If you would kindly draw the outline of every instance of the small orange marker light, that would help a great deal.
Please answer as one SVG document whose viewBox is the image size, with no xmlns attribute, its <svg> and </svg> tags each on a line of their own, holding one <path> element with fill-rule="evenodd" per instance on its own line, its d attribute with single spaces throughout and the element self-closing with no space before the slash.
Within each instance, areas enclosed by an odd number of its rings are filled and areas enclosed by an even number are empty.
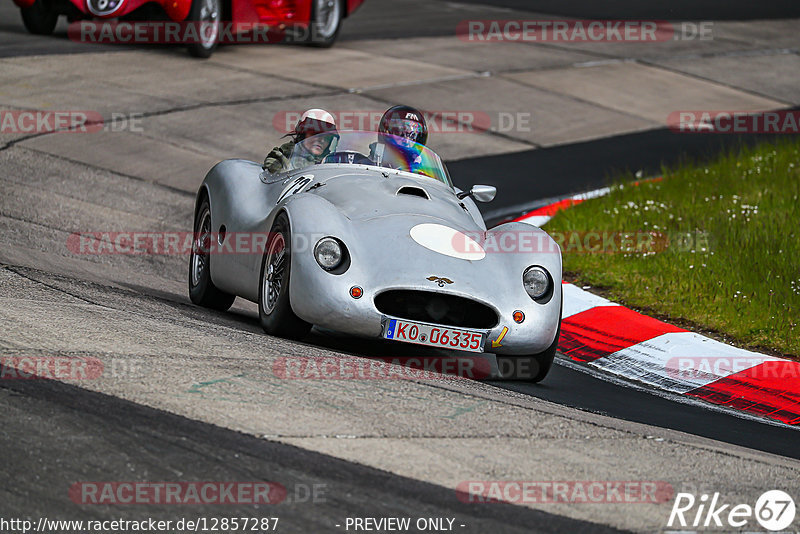
<svg viewBox="0 0 800 534">
<path fill-rule="evenodd" d="M 523 312 L 518 310 L 513 312 L 513 320 L 517 323 L 521 323 L 525 320 L 525 316 Z"/>
<path fill-rule="evenodd" d="M 363 291 L 361 287 L 357 286 L 354 286 L 350 288 L 350 293 L 351 297 L 355 299 L 359 299 L 363 295 Z"/>
</svg>

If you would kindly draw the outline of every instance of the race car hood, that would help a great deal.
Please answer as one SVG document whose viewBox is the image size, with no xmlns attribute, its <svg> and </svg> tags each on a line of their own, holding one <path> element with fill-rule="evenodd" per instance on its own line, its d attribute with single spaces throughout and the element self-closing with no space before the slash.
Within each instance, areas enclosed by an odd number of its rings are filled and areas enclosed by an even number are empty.
<svg viewBox="0 0 800 534">
<path fill-rule="evenodd" d="M 289 202 L 293 225 L 300 232 L 313 236 L 332 235 L 347 245 L 354 259 L 369 265 L 381 273 L 411 272 L 434 265 L 451 268 L 466 277 L 466 269 L 478 269 L 471 274 L 486 276 L 513 266 L 514 270 L 524 269 L 537 262 L 560 272 L 560 261 L 553 262 L 555 257 L 560 258 L 560 251 L 550 237 L 540 229 L 520 223 L 510 223 L 488 230 L 468 210 L 465 203 L 469 202 L 474 211 L 474 203 L 468 200 L 460 201 L 450 187 L 433 179 L 409 177 L 406 173 L 348 169 L 324 173 L 316 167 L 313 185 Z M 323 202 L 311 202 L 314 197 Z M 314 214 L 309 218 L 302 213 Z"/>
<path fill-rule="evenodd" d="M 460 229 L 477 230 L 478 227 L 466 207 L 456 196 L 450 187 L 436 180 L 423 177 L 417 179 L 408 177 L 400 173 L 390 171 L 385 173 L 368 171 L 363 173 L 347 173 L 320 180 L 321 185 L 308 191 L 322 197 L 332 204 L 347 218 L 354 221 L 368 221 L 384 217 L 400 215 L 413 215 L 415 219 L 428 219 L 454 225 Z"/>
</svg>

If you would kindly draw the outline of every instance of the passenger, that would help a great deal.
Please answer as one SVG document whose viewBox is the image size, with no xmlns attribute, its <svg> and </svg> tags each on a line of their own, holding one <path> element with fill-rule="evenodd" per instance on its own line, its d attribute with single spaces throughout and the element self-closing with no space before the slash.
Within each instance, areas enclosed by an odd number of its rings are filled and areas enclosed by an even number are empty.
<svg viewBox="0 0 800 534">
<path fill-rule="evenodd" d="M 320 163 L 330 151 L 333 140 L 339 138 L 334 117 L 326 111 L 321 109 L 311 109 L 303 113 L 294 130 L 285 136 L 292 136 L 291 140 L 272 149 L 265 159 L 262 168 L 272 174 L 290 170 L 297 169 Z M 331 135 L 320 135 L 328 132 Z"/>
<path fill-rule="evenodd" d="M 428 174 L 422 171 L 424 165 L 423 158 L 421 152 L 427 142 L 428 130 L 424 116 L 420 111 L 410 106 L 398 105 L 387 110 L 383 115 L 380 121 L 378 131 L 378 142 L 370 145 L 370 158 L 376 165 L 423 174 Z"/>
</svg>

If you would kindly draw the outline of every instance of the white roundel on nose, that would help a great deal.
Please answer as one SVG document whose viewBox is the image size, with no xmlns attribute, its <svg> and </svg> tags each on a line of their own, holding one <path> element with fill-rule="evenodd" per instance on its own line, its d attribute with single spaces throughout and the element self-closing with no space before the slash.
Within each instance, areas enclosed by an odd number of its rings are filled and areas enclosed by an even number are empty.
<svg viewBox="0 0 800 534">
<path fill-rule="evenodd" d="M 410 232 L 411 238 L 420 245 L 435 252 L 452 257 L 467 260 L 482 260 L 486 254 L 482 246 L 470 236 L 452 228 L 439 224 L 425 223 L 414 226 Z"/>
</svg>

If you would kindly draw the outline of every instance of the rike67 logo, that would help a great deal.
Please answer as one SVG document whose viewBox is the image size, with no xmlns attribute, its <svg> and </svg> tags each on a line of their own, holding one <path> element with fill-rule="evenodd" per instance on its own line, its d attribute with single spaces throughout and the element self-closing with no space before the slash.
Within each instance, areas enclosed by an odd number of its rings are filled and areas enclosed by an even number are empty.
<svg viewBox="0 0 800 534">
<path fill-rule="evenodd" d="M 791 496 L 780 490 L 773 490 L 763 493 L 757 500 L 754 507 L 747 504 L 734 505 L 723 502 L 718 492 L 710 496 L 704 493 L 698 500 L 692 493 L 677 493 L 667 527 L 693 527 L 698 528 L 731 527 L 740 529 L 746 526 L 752 527 L 751 522 L 754 518 L 761 527 L 770 531 L 782 531 L 794 522 L 796 511 L 795 503 Z"/>
</svg>

